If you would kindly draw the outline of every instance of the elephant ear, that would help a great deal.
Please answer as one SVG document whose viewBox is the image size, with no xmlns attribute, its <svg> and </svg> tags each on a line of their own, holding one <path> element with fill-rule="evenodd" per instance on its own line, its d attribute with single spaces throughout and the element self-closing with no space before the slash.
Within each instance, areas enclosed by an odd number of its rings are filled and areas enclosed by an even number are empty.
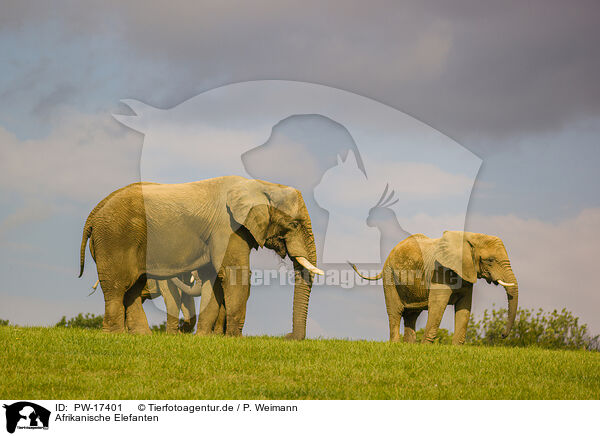
<svg viewBox="0 0 600 436">
<path fill-rule="evenodd" d="M 247 180 L 234 185 L 227 195 L 227 206 L 234 220 L 248 229 L 256 241 L 261 247 L 264 246 L 267 230 L 270 220 L 268 199 L 261 187 L 259 183 L 253 180 Z"/>
<path fill-rule="evenodd" d="M 475 283 L 477 279 L 477 275 L 475 267 L 473 254 L 474 247 L 469 241 L 465 233 L 456 231 L 445 231 L 438 245 L 436 260 L 445 267 L 454 271 L 463 279 L 471 283 Z"/>
</svg>

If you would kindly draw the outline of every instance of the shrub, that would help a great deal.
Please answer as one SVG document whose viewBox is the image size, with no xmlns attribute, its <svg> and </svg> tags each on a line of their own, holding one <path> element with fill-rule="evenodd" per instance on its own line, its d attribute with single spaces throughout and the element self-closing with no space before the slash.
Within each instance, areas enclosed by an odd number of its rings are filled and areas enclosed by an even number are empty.
<svg viewBox="0 0 600 436">
<path fill-rule="evenodd" d="M 564 308 L 560 311 L 555 310 L 545 313 L 541 308 L 535 312 L 530 309 L 519 308 L 517 314 L 514 325 L 508 337 L 502 340 L 501 334 L 505 327 L 507 316 L 507 309 L 493 309 L 491 313 L 485 310 L 482 319 L 478 321 L 472 314 L 467 331 L 467 343 L 478 345 L 492 345 L 515 346 L 521 347 L 532 346 L 555 349 L 575 349 L 600 350 L 600 336 L 590 336 L 587 325 L 580 325 L 578 318 Z"/>
<path fill-rule="evenodd" d="M 90 329 L 101 329 L 103 324 L 103 315 L 95 315 L 90 313 L 84 314 L 80 313 L 75 317 L 68 320 L 67 321 L 64 315 L 59 322 L 54 326 L 57 327 L 75 328 Z"/>
<path fill-rule="evenodd" d="M 8 326 L 9 324 L 9 320 L 0 319 L 0 326 Z"/>
<path fill-rule="evenodd" d="M 590 336 L 587 325 L 580 325 L 578 318 L 564 308 L 560 312 L 556 310 L 546 313 L 541 308 L 536 311 L 520 308 L 518 312 L 511 332 L 507 338 L 503 339 L 501 335 L 506 325 L 507 309 L 493 310 L 489 313 L 486 309 L 480 321 L 472 314 L 467 328 L 466 343 L 474 345 L 495 346 L 515 346 L 519 347 L 534 346 L 553 349 L 580 349 L 600 351 L 600 335 Z M 452 333 L 445 329 L 440 329 L 434 343 L 445 344 L 452 344 Z M 424 335 L 424 328 L 416 331 L 418 343 Z"/>
<path fill-rule="evenodd" d="M 160 324 L 156 325 L 153 325 L 150 327 L 153 333 L 166 333 L 166 321 L 165 321 Z M 179 328 L 180 332 L 183 327 L 184 323 L 184 319 L 180 317 L 179 324 Z"/>
<path fill-rule="evenodd" d="M 59 322 L 54 326 L 57 327 L 90 329 L 101 329 L 103 325 L 103 315 L 95 315 L 90 313 L 84 314 L 81 313 L 74 317 L 68 320 L 63 316 Z M 166 321 L 158 325 L 153 325 L 150 327 L 153 332 L 166 332 Z M 4 320 L 0 320 L 0 325 L 8 325 L 8 321 L 4 324 Z M 184 320 L 180 318 L 180 328 L 182 327 Z"/>
<path fill-rule="evenodd" d="M 150 327 L 152 332 L 155 333 L 166 333 L 166 321 L 165 321 L 162 323 L 157 325 L 153 325 Z"/>
</svg>

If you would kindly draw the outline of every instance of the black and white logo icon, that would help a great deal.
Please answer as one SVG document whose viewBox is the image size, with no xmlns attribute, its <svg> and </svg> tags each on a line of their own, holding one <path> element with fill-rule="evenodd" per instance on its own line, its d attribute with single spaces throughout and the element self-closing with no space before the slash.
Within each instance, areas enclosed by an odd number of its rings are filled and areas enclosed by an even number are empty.
<svg viewBox="0 0 600 436">
<path fill-rule="evenodd" d="M 24 402 L 17 402 L 11 405 L 2 405 L 6 410 L 6 429 L 10 434 L 14 433 L 16 429 L 48 429 L 50 416 L 51 412 L 45 408 L 34 403 L 22 401 Z"/>
</svg>

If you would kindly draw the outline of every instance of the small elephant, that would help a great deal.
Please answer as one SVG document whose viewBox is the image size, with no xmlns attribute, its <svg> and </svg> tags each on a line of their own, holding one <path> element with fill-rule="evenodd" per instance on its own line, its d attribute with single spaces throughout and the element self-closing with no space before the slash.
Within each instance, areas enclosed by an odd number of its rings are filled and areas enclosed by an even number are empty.
<svg viewBox="0 0 600 436">
<path fill-rule="evenodd" d="M 196 323 L 196 311 L 194 297 L 181 290 L 174 282 L 173 279 L 163 280 L 156 280 L 152 279 L 147 281 L 146 287 L 141 291 L 142 303 L 148 299 L 153 299 L 159 296 L 163 297 L 167 314 L 166 333 L 176 333 L 180 331 L 184 333 L 189 333 L 193 331 Z M 184 319 L 183 324 L 179 327 L 179 313 L 182 312 Z"/>
<path fill-rule="evenodd" d="M 399 330 L 401 318 L 404 317 L 404 342 L 416 342 L 415 325 L 421 311 L 428 309 L 428 317 L 423 342 L 432 343 L 436 336 L 444 312 L 448 304 L 455 305 L 455 329 L 452 344 L 464 344 L 471 309 L 473 285 L 478 278 L 483 278 L 489 283 L 500 284 L 505 288 L 508 300 L 508 318 L 503 337 L 509 334 L 516 316 L 518 300 L 518 284 L 511 267 L 508 255 L 504 245 L 500 238 L 484 234 L 456 231 L 445 231 L 441 238 L 431 239 L 422 234 L 415 234 L 405 239 L 395 246 L 385 261 L 383 269 L 376 277 L 367 277 L 361 274 L 353 263 L 349 263 L 359 276 L 367 280 L 377 280 L 383 277 L 384 294 L 389 321 L 390 341 L 395 342 L 400 340 Z"/>
<path fill-rule="evenodd" d="M 192 271 L 190 279 L 187 283 L 179 277 L 173 277 L 168 281 L 177 288 L 182 294 L 192 298 L 196 296 L 201 296 L 201 301 L 199 313 L 198 322 L 198 327 L 199 331 L 204 333 L 209 332 L 216 334 L 225 334 L 226 330 L 226 312 L 221 278 L 209 268 L 205 268 L 207 267 Z"/>
<path fill-rule="evenodd" d="M 198 282 L 193 280 L 192 274 L 188 274 L 189 278 L 185 280 L 183 275 L 179 278 L 173 278 L 166 280 L 159 280 L 151 279 L 147 281 L 141 293 L 142 303 L 156 298 L 162 296 L 164 300 L 167 313 L 166 333 L 176 333 L 180 331 L 184 333 L 188 333 L 193 331 L 196 321 L 196 312 L 194 299 L 194 295 L 190 295 L 189 291 L 199 286 Z M 183 312 L 184 320 L 182 326 L 179 326 L 179 313 Z M 99 284 L 99 280 L 91 287 L 95 290 Z M 185 285 L 185 281 L 191 283 Z"/>
</svg>

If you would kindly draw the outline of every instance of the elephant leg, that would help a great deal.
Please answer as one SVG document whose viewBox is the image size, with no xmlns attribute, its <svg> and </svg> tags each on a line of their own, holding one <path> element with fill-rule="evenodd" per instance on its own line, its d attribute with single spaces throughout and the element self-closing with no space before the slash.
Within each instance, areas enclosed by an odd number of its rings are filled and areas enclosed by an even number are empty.
<svg viewBox="0 0 600 436">
<path fill-rule="evenodd" d="M 213 277 L 209 280 L 205 280 L 202 284 L 201 298 L 200 307 L 198 315 L 197 328 L 196 334 L 200 336 L 211 334 L 214 326 L 219 314 L 219 303 L 214 291 L 215 283 L 218 279 Z"/>
<path fill-rule="evenodd" d="M 179 290 L 174 284 L 167 280 L 157 280 L 159 288 L 164 300 L 167 313 L 166 332 L 172 334 L 179 332 L 179 316 L 181 305 Z"/>
<path fill-rule="evenodd" d="M 391 269 L 385 268 L 383 274 L 383 280 L 384 294 L 389 323 L 390 342 L 400 342 L 400 326 L 403 310 L 403 305 L 393 278 Z"/>
<path fill-rule="evenodd" d="M 181 309 L 184 318 L 184 322 L 181 331 L 184 333 L 191 333 L 195 327 L 196 321 L 196 311 L 194 297 L 183 292 L 180 292 L 181 304 Z"/>
<path fill-rule="evenodd" d="M 217 320 L 216 321 L 213 328 L 213 334 L 224 335 L 226 331 L 226 309 L 224 301 L 223 288 L 220 280 L 216 280 L 214 288 L 214 292 L 217 303 L 219 304 Z"/>
<path fill-rule="evenodd" d="M 104 292 L 105 306 L 105 312 L 103 322 L 103 331 L 111 333 L 121 333 L 125 331 L 125 318 L 124 297 L 124 292 L 114 288 L 115 287 L 111 282 L 110 284 L 101 279 L 101 287 Z"/>
<path fill-rule="evenodd" d="M 415 333 L 416 323 L 417 319 L 421 312 L 420 310 L 418 311 L 404 311 L 404 342 L 411 343 L 416 343 L 416 331 Z"/>
<path fill-rule="evenodd" d="M 464 294 L 459 298 L 455 304 L 455 328 L 452 343 L 455 345 L 462 345 L 465 341 L 468 322 L 470 317 L 472 301 L 472 287 L 464 292 Z"/>
<path fill-rule="evenodd" d="M 245 318 L 247 306 L 247 302 L 249 298 L 250 292 L 250 282 L 251 272 L 248 268 L 247 277 L 242 278 L 243 282 L 242 287 L 242 293 L 241 297 L 243 300 L 240 310 L 241 310 L 239 324 L 239 334 L 242 334 L 243 327 L 245 323 Z M 226 325 L 226 320 L 225 323 Z"/>
<path fill-rule="evenodd" d="M 213 329 L 213 333 L 220 335 L 224 335 L 226 331 L 226 310 L 224 305 L 219 306 L 219 312 L 218 317 Z"/>
<path fill-rule="evenodd" d="M 453 290 L 448 287 L 436 284 L 436 289 L 431 289 L 429 293 L 428 304 L 428 317 L 424 336 L 422 342 L 425 343 L 433 343 L 436 336 L 445 310 Z"/>
<path fill-rule="evenodd" d="M 235 232 L 229 236 L 227 248 L 220 265 L 213 265 L 218 274 L 216 275 L 221 282 L 226 310 L 226 335 L 236 336 L 240 336 L 245 319 L 245 314 L 246 304 L 249 293 L 250 280 L 249 257 L 251 247 L 242 232 Z"/>
<path fill-rule="evenodd" d="M 146 315 L 143 309 L 141 293 L 145 285 L 145 280 L 138 280 L 131 289 L 126 292 L 123 301 L 125 307 L 126 313 L 125 317 L 127 328 L 131 333 L 138 334 L 151 334 Z"/>
<path fill-rule="evenodd" d="M 243 325 L 245 321 L 245 315 L 246 305 L 249 294 L 250 285 L 249 274 L 249 268 L 245 265 L 241 267 L 224 267 L 221 274 L 226 311 L 226 335 L 233 336 L 241 336 Z"/>
</svg>

